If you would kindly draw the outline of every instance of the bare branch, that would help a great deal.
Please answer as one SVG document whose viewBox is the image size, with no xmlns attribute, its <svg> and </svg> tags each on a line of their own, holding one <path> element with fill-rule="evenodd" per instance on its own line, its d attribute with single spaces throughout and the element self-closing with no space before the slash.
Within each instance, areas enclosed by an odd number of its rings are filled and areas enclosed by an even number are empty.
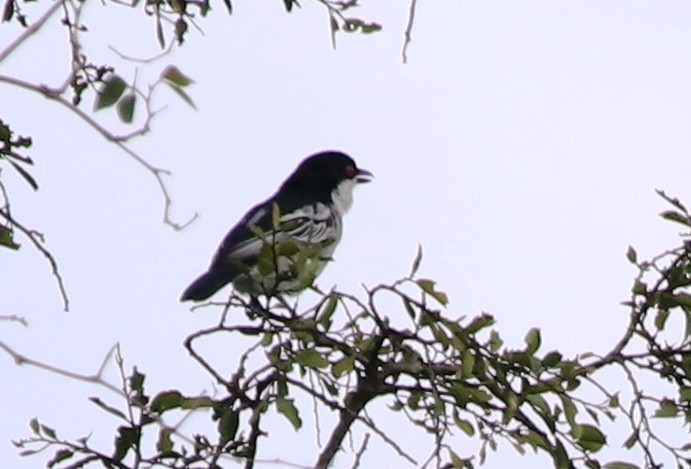
<svg viewBox="0 0 691 469">
<path fill-rule="evenodd" d="M 412 31 L 414 23 L 416 8 L 417 4 L 417 0 L 410 0 L 409 11 L 407 23 L 404 33 L 404 43 L 402 49 L 402 60 L 405 65 L 407 62 L 407 54 L 408 48 L 412 40 Z"/>
<path fill-rule="evenodd" d="M 17 322 L 24 326 L 24 327 L 28 327 L 28 323 L 26 319 L 22 317 L 15 315 L 0 315 L 0 321 L 4 321 Z"/>
<path fill-rule="evenodd" d="M 25 235 L 34 246 L 48 261 L 51 267 L 53 275 L 57 281 L 58 289 L 62 298 L 63 304 L 63 309 L 65 312 L 69 311 L 69 301 L 62 277 L 58 269 L 58 265 L 50 251 L 43 246 L 43 235 L 26 227 L 10 215 L 8 210 L 4 209 L 0 209 L 0 217 L 4 218 L 9 224 L 17 229 Z"/>
<path fill-rule="evenodd" d="M 51 373 L 79 381 L 100 385 L 113 392 L 119 395 L 123 395 L 122 390 L 103 379 L 104 370 L 108 363 L 111 359 L 118 345 L 114 345 L 105 355 L 100 364 L 96 372 L 90 375 L 81 374 L 60 368 L 28 357 L 16 351 L 4 342 L 0 341 L 0 348 L 8 354 L 18 366 L 28 365 Z"/>
</svg>

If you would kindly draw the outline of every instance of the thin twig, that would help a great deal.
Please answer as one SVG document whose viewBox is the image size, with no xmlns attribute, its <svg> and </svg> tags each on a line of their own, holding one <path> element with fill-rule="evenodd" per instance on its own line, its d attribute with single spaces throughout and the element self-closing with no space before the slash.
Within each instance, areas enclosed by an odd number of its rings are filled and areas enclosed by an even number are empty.
<svg viewBox="0 0 691 469">
<path fill-rule="evenodd" d="M 149 64 L 154 62 L 170 54 L 175 44 L 175 41 L 171 41 L 167 47 L 160 53 L 148 58 L 138 58 L 133 56 L 127 55 L 121 52 L 114 47 L 109 45 L 108 48 L 122 59 L 132 62 L 144 64 Z"/>
<path fill-rule="evenodd" d="M 4 321 L 17 322 L 21 324 L 26 327 L 28 327 L 28 323 L 26 319 L 22 317 L 15 315 L 0 315 L 0 321 Z"/>
<path fill-rule="evenodd" d="M 42 235 L 34 230 L 29 229 L 10 215 L 6 210 L 0 209 L 0 217 L 4 218 L 9 223 L 25 235 L 39 252 L 47 259 L 51 267 L 53 275 L 57 282 L 58 288 L 62 298 L 63 304 L 63 309 L 65 312 L 69 311 L 69 301 L 62 277 L 58 269 L 58 265 L 50 251 L 49 251 L 43 246 Z"/>
<path fill-rule="evenodd" d="M 112 357 L 117 345 L 114 345 L 105 355 L 96 373 L 89 375 L 82 374 L 70 371 L 38 361 L 21 354 L 0 340 L 0 349 L 4 350 L 13 360 L 17 366 L 27 365 L 75 380 L 101 385 L 107 389 L 119 395 L 123 395 L 122 390 L 115 386 L 107 382 L 103 378 L 103 374 L 106 366 Z"/>
<path fill-rule="evenodd" d="M 360 465 L 360 461 L 362 456 L 366 450 L 369 442 L 370 434 L 366 433 L 360 448 L 356 453 L 355 455 L 355 459 L 353 463 L 352 469 L 357 469 Z"/>
<path fill-rule="evenodd" d="M 409 13 L 406 27 L 404 33 L 404 43 L 402 49 L 402 62 L 407 65 L 407 54 L 408 48 L 412 40 L 412 30 L 414 23 L 416 8 L 417 4 L 417 0 L 410 0 Z"/>
</svg>

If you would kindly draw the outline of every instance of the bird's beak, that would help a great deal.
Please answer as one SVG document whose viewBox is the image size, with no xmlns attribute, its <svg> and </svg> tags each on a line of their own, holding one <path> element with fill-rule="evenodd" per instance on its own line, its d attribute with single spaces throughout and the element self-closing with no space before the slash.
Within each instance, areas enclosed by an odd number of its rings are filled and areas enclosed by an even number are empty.
<svg viewBox="0 0 691 469">
<path fill-rule="evenodd" d="M 374 177 L 374 175 L 369 171 L 362 169 L 358 169 L 357 173 L 355 178 L 357 183 L 366 183 L 371 181 Z"/>
</svg>

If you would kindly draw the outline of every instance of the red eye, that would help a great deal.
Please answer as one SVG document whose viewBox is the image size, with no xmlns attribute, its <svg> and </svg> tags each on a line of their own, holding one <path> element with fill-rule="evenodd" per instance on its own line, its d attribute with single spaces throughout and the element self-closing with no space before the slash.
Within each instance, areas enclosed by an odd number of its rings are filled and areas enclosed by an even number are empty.
<svg viewBox="0 0 691 469">
<path fill-rule="evenodd" d="M 357 172 L 354 166 L 352 165 L 348 165 L 345 170 L 346 176 L 350 178 L 356 177 L 355 176 Z"/>
</svg>

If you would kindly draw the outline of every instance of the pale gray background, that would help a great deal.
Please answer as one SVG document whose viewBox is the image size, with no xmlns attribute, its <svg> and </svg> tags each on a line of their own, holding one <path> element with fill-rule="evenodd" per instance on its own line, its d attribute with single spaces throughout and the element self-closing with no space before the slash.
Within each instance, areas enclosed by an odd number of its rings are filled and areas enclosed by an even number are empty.
<svg viewBox="0 0 691 469">
<path fill-rule="evenodd" d="M 187 283 L 205 268 L 220 239 L 250 205 L 269 195 L 304 155 L 326 148 L 344 149 L 378 177 L 375 182 L 358 190 L 335 261 L 319 279 L 319 285 L 353 291 L 405 275 L 419 243 L 426 251 L 421 274 L 437 279 L 450 298 L 453 315 L 492 312 L 508 345 L 519 347 L 528 328 L 541 327 L 544 350 L 558 348 L 568 354 L 606 351 L 622 334 L 628 311 L 618 303 L 627 298 L 634 271 L 623 255 L 632 243 L 643 257 L 675 245 L 677 228 L 656 218 L 665 205 L 653 192 L 658 187 L 691 203 L 691 3 L 635 1 L 420 2 L 407 66 L 399 59 L 408 6 L 401 2 L 379 0 L 356 11 L 360 16 L 383 23 L 385 30 L 372 36 L 338 35 L 338 51 L 331 50 L 325 9 L 305 0 L 303 9 L 286 16 L 280 2 L 235 2 L 236 14 L 228 18 L 220 3 L 202 25 L 204 36 L 192 30 L 185 47 L 139 75 L 142 84 L 172 62 L 199 82 L 188 90 L 200 109 L 196 112 L 166 90 L 154 102 L 169 107 L 155 120 L 152 134 L 135 142 L 133 147 L 152 162 L 174 172 L 167 180 L 180 222 L 197 210 L 201 217 L 181 234 L 160 223 L 163 201 L 151 176 L 68 112 L 20 90 L 0 85 L 1 114 L 18 132 L 34 136 L 35 175 L 42 189 L 35 194 L 7 169 L 2 178 L 13 194 L 15 214 L 47 235 L 48 246 L 59 261 L 73 309 L 65 315 L 46 261 L 26 243 L 19 253 L 1 250 L 0 314 L 18 314 L 30 320 L 29 328 L 2 322 L 0 339 L 33 357 L 80 372 L 93 372 L 112 343 L 121 342 L 127 363 L 145 370 L 151 390 L 179 387 L 190 394 L 211 389 L 211 380 L 189 359 L 180 343 L 187 334 L 216 320 L 211 311 L 192 314 L 176 300 Z M 4 467 L 41 467 L 42 458 L 19 459 L 9 440 L 29 435 L 27 421 L 35 415 L 69 438 L 94 432 L 92 441 L 110 445 L 115 421 L 86 401 L 95 393 L 119 402 L 100 389 L 13 364 L 1 356 L 0 464 Z M 84 19 L 94 32 L 84 37 L 87 54 L 120 63 L 107 45 L 132 55 L 147 56 L 157 53 L 153 24 L 141 14 L 91 2 Z M 39 36 L 0 67 L 0 73 L 56 83 L 65 75 L 66 63 L 54 50 L 65 34 L 57 26 Z M 314 437 L 306 411 L 306 431 L 294 440 L 287 421 L 278 418 L 266 456 L 308 465 L 315 461 Z M 363 467 L 404 463 L 373 437 Z M 547 458 L 521 459 L 505 444 L 499 455 L 491 455 L 487 468 L 514 463 L 550 467 Z M 398 429 L 414 454 L 424 461 L 432 444 L 425 434 Z M 611 437 L 613 459 L 637 459 L 620 448 L 626 430 Z M 453 442 L 459 454 L 468 455 L 478 446 L 459 434 Z M 0 27 L 0 48 L 17 27 Z M 392 431 L 402 426 L 398 416 L 381 423 Z M 351 456 L 341 456 L 336 467 L 351 467 Z M 234 358 L 241 348 L 214 351 Z M 122 65 L 121 73 L 131 80 L 131 65 Z M 99 120 L 118 124 L 106 111 Z"/>
</svg>

